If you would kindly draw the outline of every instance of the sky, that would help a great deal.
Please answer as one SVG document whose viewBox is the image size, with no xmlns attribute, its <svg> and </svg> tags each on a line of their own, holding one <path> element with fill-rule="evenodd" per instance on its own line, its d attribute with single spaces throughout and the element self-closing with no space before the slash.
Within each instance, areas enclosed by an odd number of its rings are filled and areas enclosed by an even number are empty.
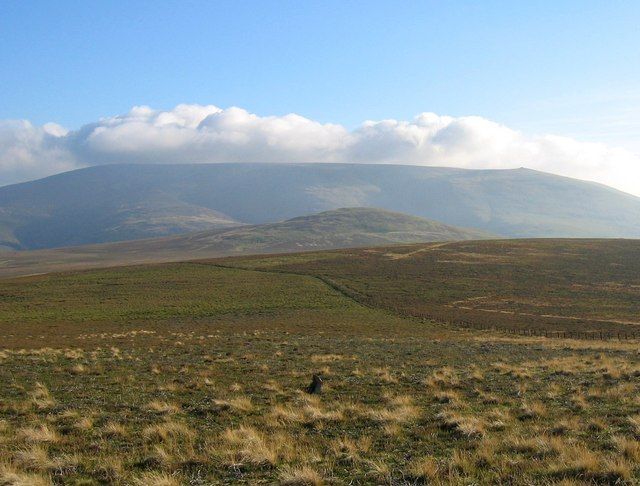
<svg viewBox="0 0 640 486">
<path fill-rule="evenodd" d="M 99 163 L 130 162 L 188 162 L 245 161 L 402 163 L 480 168 L 516 168 L 522 166 L 605 183 L 640 196 L 640 8 L 638 1 L 380 1 L 202 1 L 0 1 L 0 186 Z"/>
</svg>

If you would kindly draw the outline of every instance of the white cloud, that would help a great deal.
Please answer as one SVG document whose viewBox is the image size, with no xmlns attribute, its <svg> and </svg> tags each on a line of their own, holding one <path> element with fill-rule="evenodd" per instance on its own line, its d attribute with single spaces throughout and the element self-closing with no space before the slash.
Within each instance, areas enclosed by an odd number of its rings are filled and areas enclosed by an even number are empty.
<svg viewBox="0 0 640 486">
<path fill-rule="evenodd" d="M 12 121 L 0 121 L 0 185 L 10 183 L 24 181 L 57 173 L 79 167 L 78 163 L 65 146 L 63 142 L 67 133 L 65 129 L 55 124 L 50 123 L 38 128 L 27 121 Z"/>
<path fill-rule="evenodd" d="M 424 112 L 410 121 L 388 120 L 365 122 L 353 132 L 338 124 L 323 124 L 294 114 L 262 117 L 236 107 L 221 109 L 215 106 L 180 105 L 169 111 L 157 111 L 145 106 L 135 107 L 127 114 L 105 118 L 71 132 L 53 123 L 37 127 L 26 121 L 0 121 L 0 185 L 32 179 L 79 167 L 110 163 L 201 163 L 224 162 L 345 162 L 406 164 L 471 168 L 510 168 L 525 167 L 600 182 L 640 195 L 640 157 L 628 151 L 609 147 L 603 144 L 580 142 L 569 138 L 550 135 L 530 137 L 505 126 L 477 116 L 453 118 Z"/>
</svg>

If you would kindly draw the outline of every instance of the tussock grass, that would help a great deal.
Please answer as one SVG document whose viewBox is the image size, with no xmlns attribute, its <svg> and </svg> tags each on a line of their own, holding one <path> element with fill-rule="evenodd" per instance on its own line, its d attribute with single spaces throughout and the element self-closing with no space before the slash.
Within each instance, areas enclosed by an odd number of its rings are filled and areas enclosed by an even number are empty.
<svg viewBox="0 0 640 486">
<path fill-rule="evenodd" d="M 147 472 L 135 477 L 132 484 L 135 486 L 181 486 L 183 483 L 179 475 L 160 472 Z"/>
<path fill-rule="evenodd" d="M 440 422 L 440 426 L 445 429 L 453 431 L 463 436 L 471 438 L 478 438 L 484 436 L 486 431 L 486 425 L 483 419 L 479 417 L 461 414 L 455 411 L 450 411 L 446 410 L 436 415 Z"/>
<path fill-rule="evenodd" d="M 54 464 L 49 455 L 47 449 L 39 445 L 35 445 L 28 448 L 23 448 L 16 451 L 14 455 L 15 463 L 28 471 L 48 471 Z"/>
<path fill-rule="evenodd" d="M 44 384 L 37 382 L 33 390 L 30 394 L 31 400 L 31 404 L 36 408 L 40 410 L 45 410 L 53 407 L 56 402 L 47 388 Z"/>
<path fill-rule="evenodd" d="M 458 292 L 476 291 L 477 281 L 454 275 L 458 284 L 425 290 L 432 274 L 413 273 L 415 284 L 404 279 L 416 269 L 413 258 L 394 260 L 395 278 L 379 272 L 386 267 L 362 260 L 359 250 L 349 250 L 338 268 L 305 254 L 304 265 L 335 276 L 336 288 L 308 276 L 211 267 L 205 263 L 147 267 L 35 277 L 0 285 L 3 295 L 17 298 L 8 304 L 18 325 L 0 326 L 3 358 L 0 368 L 0 484 L 351 484 L 635 484 L 640 482 L 640 381 L 640 357 L 635 343 L 546 339 L 458 329 L 448 325 L 394 315 L 391 306 L 410 303 L 416 310 Z M 611 309 L 612 314 L 637 305 L 632 286 L 627 300 L 616 294 L 611 301 L 593 301 L 582 309 Z M 304 392 L 313 372 L 327 375 L 320 396 Z M 335 289 L 345 287 L 363 290 L 368 306 L 361 306 Z M 283 272 L 308 270 L 280 255 L 273 265 Z M 472 305 L 513 305 L 494 296 Z M 257 266 L 273 257 L 242 259 L 242 265 Z M 44 347 L 39 339 L 43 326 L 52 326 Z M 386 302 L 377 291 L 381 281 L 387 285 Z M 523 293 L 517 305 L 532 310 Z M 418 257 L 427 261 L 435 255 L 425 251 Z"/>
<path fill-rule="evenodd" d="M 231 467 L 249 464 L 256 466 L 266 466 L 271 467 L 276 465 L 278 461 L 278 457 L 277 446 L 268 443 L 265 436 L 252 427 L 244 426 L 234 429 L 227 429 L 222 435 L 225 446 L 223 450 L 226 464 Z"/>
<path fill-rule="evenodd" d="M 106 424 L 102 430 L 104 434 L 108 437 L 125 437 L 128 435 L 128 431 L 126 427 L 122 424 L 114 421 L 111 421 Z"/>
<path fill-rule="evenodd" d="M 20 471 L 15 467 L 7 463 L 0 463 L 0 485 L 7 486 L 51 486 L 53 483 L 49 475 L 42 475 L 23 472 L 25 471 Z"/>
<path fill-rule="evenodd" d="M 440 467 L 436 459 L 431 456 L 425 456 L 412 460 L 407 469 L 408 476 L 412 479 L 428 483 L 434 482 L 438 479 L 440 472 Z"/>
<path fill-rule="evenodd" d="M 181 412 L 181 407 L 178 405 L 159 400 L 153 400 L 147 404 L 146 408 L 147 410 L 161 414 L 176 414 Z"/>
<path fill-rule="evenodd" d="M 517 415 L 518 419 L 523 420 L 531 420 L 538 419 L 542 417 L 547 413 L 546 408 L 543 403 L 538 401 L 532 402 L 526 402 L 521 405 L 517 411 Z"/>
<path fill-rule="evenodd" d="M 558 450 L 559 458 L 551 462 L 545 472 L 548 476 L 556 478 L 583 480 L 597 483 L 618 484 L 628 481 L 632 476 L 632 466 L 624 458 L 604 458 L 600 455 L 580 445 L 565 444 Z"/>
<path fill-rule="evenodd" d="M 297 467 L 287 467 L 282 470 L 279 477 L 282 485 L 293 486 L 321 486 L 325 484 L 325 481 L 322 475 L 317 471 L 309 466 L 301 466 Z"/>
<path fill-rule="evenodd" d="M 633 463 L 640 463 L 640 442 L 634 439 L 630 439 L 625 437 L 614 437 L 614 443 L 616 448 L 621 455 L 627 460 Z"/>
<path fill-rule="evenodd" d="M 186 441 L 191 439 L 195 436 L 195 432 L 185 424 L 178 422 L 169 421 L 146 427 L 143 431 L 143 436 L 147 441 L 154 442 L 166 442 L 184 440 Z"/>
<path fill-rule="evenodd" d="M 20 429 L 17 432 L 18 438 L 27 442 L 36 443 L 51 443 L 58 442 L 60 438 L 59 434 L 49 426 L 45 424 L 42 424 L 37 426 Z"/>
<path fill-rule="evenodd" d="M 235 397 L 226 399 L 217 399 L 212 402 L 219 407 L 225 409 L 229 409 L 233 411 L 240 412 L 250 412 L 254 407 L 251 401 L 250 397 L 242 396 Z"/>
<path fill-rule="evenodd" d="M 372 438 L 368 436 L 364 436 L 356 439 L 352 439 L 347 437 L 343 437 L 333 440 L 331 444 L 332 454 L 338 461 L 349 463 L 356 463 L 364 461 L 365 456 L 371 451 L 372 445 Z"/>
<path fill-rule="evenodd" d="M 125 474 L 125 467 L 121 458 L 115 455 L 113 456 L 102 456 L 98 458 L 95 465 L 91 470 L 92 476 L 95 476 L 99 481 L 103 481 L 107 483 L 115 483 L 122 479 Z"/>
<path fill-rule="evenodd" d="M 520 454 L 530 458 L 541 459 L 545 458 L 556 453 L 554 446 L 557 442 L 544 436 L 530 437 L 515 436 L 507 438 L 501 448 L 502 451 L 515 454 Z"/>
</svg>

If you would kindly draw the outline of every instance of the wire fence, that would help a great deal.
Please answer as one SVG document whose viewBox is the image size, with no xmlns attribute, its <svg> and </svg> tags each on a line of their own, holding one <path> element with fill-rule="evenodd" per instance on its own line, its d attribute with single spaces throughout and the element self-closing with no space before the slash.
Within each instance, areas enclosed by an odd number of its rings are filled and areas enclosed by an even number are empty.
<svg viewBox="0 0 640 486">
<path fill-rule="evenodd" d="M 500 326 L 495 326 L 467 321 L 457 321 L 449 323 L 457 326 L 469 329 L 489 331 L 497 331 L 515 335 L 561 339 L 601 340 L 617 340 L 621 341 L 638 339 L 640 336 L 640 332 L 626 331 L 608 331 L 604 330 L 598 331 L 579 331 L 557 330 L 551 330 L 527 328 L 511 328 Z"/>
</svg>

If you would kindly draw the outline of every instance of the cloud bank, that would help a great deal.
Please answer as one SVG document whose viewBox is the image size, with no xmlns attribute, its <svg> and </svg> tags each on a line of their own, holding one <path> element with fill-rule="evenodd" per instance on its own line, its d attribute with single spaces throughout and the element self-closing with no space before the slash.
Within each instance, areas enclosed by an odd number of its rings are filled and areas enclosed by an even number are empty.
<svg viewBox="0 0 640 486">
<path fill-rule="evenodd" d="M 124 115 L 104 118 L 75 130 L 68 130 L 54 123 L 36 126 L 27 121 L 0 121 L 0 185 L 24 181 L 86 166 L 115 163 L 293 162 L 298 163 L 326 162 L 377 163 L 495 169 L 524 167 L 603 183 L 640 196 L 640 157 L 628 151 L 553 135 L 530 137 L 508 127 L 478 116 L 458 117 L 441 116 L 423 112 L 410 121 L 393 120 L 367 121 L 352 131 L 338 124 L 324 124 L 293 114 L 282 116 L 259 116 L 237 107 L 223 109 L 210 105 L 184 105 L 167 111 L 157 111 L 145 106 L 135 107 Z"/>
</svg>

